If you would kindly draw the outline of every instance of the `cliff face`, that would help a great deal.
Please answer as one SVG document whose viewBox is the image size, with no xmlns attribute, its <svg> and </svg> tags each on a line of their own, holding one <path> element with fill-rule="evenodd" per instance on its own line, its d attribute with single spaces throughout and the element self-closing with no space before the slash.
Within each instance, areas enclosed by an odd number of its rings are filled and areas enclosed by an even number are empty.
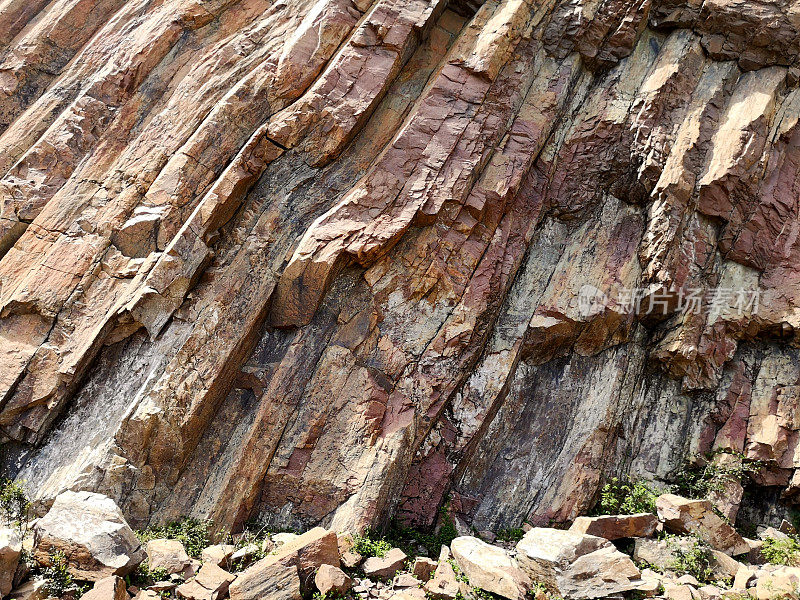
<svg viewBox="0 0 800 600">
<path fill-rule="evenodd" d="M 602 477 L 629 472 L 664 481 L 697 453 L 726 448 L 766 462 L 756 479 L 764 494 L 788 502 L 799 493 L 800 365 L 796 329 L 800 324 L 800 70 L 800 4 L 786 0 L 488 0 L 484 3 L 436 0 L 0 0 L 0 416 L 4 465 L 45 505 L 64 489 L 99 491 L 116 499 L 134 525 L 192 514 L 228 527 L 255 516 L 280 525 L 324 524 L 342 530 L 381 524 L 391 517 L 429 526 L 447 496 L 462 519 L 482 529 L 566 520 L 589 508 Z"/>
</svg>

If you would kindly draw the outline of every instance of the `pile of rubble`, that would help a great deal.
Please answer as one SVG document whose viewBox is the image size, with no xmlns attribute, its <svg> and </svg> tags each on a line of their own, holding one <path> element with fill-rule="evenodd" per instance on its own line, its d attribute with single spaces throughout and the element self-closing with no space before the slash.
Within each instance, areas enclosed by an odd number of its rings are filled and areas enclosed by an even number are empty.
<svg viewBox="0 0 800 600">
<path fill-rule="evenodd" d="M 59 496 L 48 513 L 32 525 L 30 536 L 22 536 L 14 529 L 0 530 L 0 594 L 19 600 L 44 600 L 48 595 L 47 579 L 31 574 L 30 560 L 20 560 L 24 553 L 46 569 L 57 554 L 65 559 L 65 568 L 74 579 L 92 584 L 82 596 L 87 600 L 154 600 L 171 596 L 186 600 L 296 600 L 313 595 L 361 600 L 448 600 L 495 597 L 513 600 L 556 598 L 573 599 L 662 597 L 671 600 L 740 600 L 746 596 L 761 600 L 796 598 L 800 584 L 800 568 L 766 564 L 761 553 L 764 541 L 747 539 L 713 511 L 708 500 L 692 500 L 666 493 L 657 499 L 657 513 L 577 518 L 569 530 L 529 527 L 517 544 L 504 548 L 467 535 L 454 538 L 449 546 L 442 546 L 437 560 L 425 557 L 410 557 L 397 547 L 376 556 L 361 556 L 352 535 L 316 528 L 301 534 L 277 534 L 255 545 L 216 544 L 203 549 L 200 560 L 190 557 L 180 540 L 152 539 L 143 546 L 113 501 L 99 494 L 67 492 Z M 708 567 L 705 582 L 676 568 L 676 557 L 689 556 L 701 544 Z M 138 587 L 131 576 L 145 560 L 149 572 L 162 574 L 165 580 Z M 763 538 L 786 536 L 770 528 L 761 534 Z"/>
</svg>

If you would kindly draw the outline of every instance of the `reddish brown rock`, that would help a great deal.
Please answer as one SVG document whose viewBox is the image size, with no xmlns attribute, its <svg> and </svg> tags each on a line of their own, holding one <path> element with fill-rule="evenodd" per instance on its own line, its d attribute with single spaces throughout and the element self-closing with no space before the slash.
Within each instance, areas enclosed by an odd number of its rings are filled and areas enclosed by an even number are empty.
<svg viewBox="0 0 800 600">
<path fill-rule="evenodd" d="M 658 498 L 656 504 L 658 511 L 659 518 L 663 520 L 666 529 L 675 533 L 681 533 L 697 535 L 715 549 L 734 556 L 749 552 L 749 546 L 733 527 L 724 521 L 713 512 L 711 503 L 707 500 L 691 500 L 672 494 L 664 494 Z"/>
<path fill-rule="evenodd" d="M 623 538 L 648 537 L 653 534 L 658 524 L 658 519 L 655 514 L 642 513 L 633 515 L 607 515 L 595 517 L 578 517 L 570 527 L 570 531 L 602 537 L 609 540 L 614 540 Z"/>
<path fill-rule="evenodd" d="M 111 576 L 96 582 L 92 588 L 81 597 L 90 600 L 127 600 L 129 598 L 124 580 L 116 576 Z"/>
<path fill-rule="evenodd" d="M 390 579 L 404 566 L 407 556 L 403 551 L 398 548 L 393 548 L 381 557 L 370 557 L 362 564 L 362 570 L 367 577 Z"/>
<path fill-rule="evenodd" d="M 175 590 L 177 596 L 186 600 L 214 600 L 225 597 L 228 591 L 229 585 L 236 579 L 236 575 L 230 573 L 213 564 L 204 564 L 200 569 L 197 575 L 177 587 Z"/>
<path fill-rule="evenodd" d="M 331 565 L 324 564 L 319 567 L 313 580 L 317 589 L 321 594 L 325 595 L 329 593 L 343 595 L 348 592 L 352 584 L 351 578 L 340 569 Z"/>
</svg>

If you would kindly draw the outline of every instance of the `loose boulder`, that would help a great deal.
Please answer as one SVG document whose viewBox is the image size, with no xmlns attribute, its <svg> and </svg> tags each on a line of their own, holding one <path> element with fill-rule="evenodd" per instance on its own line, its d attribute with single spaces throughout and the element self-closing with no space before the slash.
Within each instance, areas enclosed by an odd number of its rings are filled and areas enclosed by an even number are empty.
<svg viewBox="0 0 800 600">
<path fill-rule="evenodd" d="M 602 598 L 635 589 L 641 582 L 639 570 L 627 555 L 620 552 L 606 539 L 581 533 L 545 528 L 533 528 L 525 534 L 517 545 L 517 561 L 524 572 L 534 581 L 540 582 L 562 597 L 580 599 Z"/>
<path fill-rule="evenodd" d="M 104 495 L 87 492 L 76 492 L 68 491 L 57 496 L 50 510 L 34 527 L 35 559 L 42 564 L 49 565 L 51 553 L 59 551 L 65 554 L 69 573 L 78 580 L 97 581 L 113 575 L 123 576 L 134 570 L 145 558 L 145 552 L 114 501 Z"/>
<path fill-rule="evenodd" d="M 163 570 L 170 574 L 182 574 L 192 567 L 192 562 L 183 545 L 180 541 L 172 539 L 155 539 L 147 542 L 146 551 L 149 567 L 154 570 Z"/>
<path fill-rule="evenodd" d="M 453 556 L 457 564 L 473 586 L 512 600 L 523 600 L 527 591 L 531 586 L 531 580 L 520 568 L 507 552 L 500 548 L 489 544 L 477 538 L 469 536 L 462 536 L 453 540 L 450 547 Z"/>
<path fill-rule="evenodd" d="M 240 574 L 229 588 L 230 600 L 301 600 L 300 581 L 298 573 L 296 556 L 286 556 L 281 559 L 272 561 L 267 557 L 256 563 Z"/>
<path fill-rule="evenodd" d="M 16 529 L 6 528 L 0 530 L 0 595 L 5 596 L 9 594 L 13 588 L 14 578 L 19 562 L 20 556 L 22 549 L 22 540 Z"/>
<path fill-rule="evenodd" d="M 315 584 L 318 590 L 323 596 L 329 593 L 340 595 L 345 594 L 352 587 L 352 579 L 339 568 L 332 565 L 323 564 L 319 568 L 315 576 Z"/>
<path fill-rule="evenodd" d="M 234 580 L 236 576 L 213 564 L 209 563 L 202 566 L 196 576 L 176 588 L 175 592 L 177 596 L 186 600 L 216 600 L 225 596 L 228 591 L 229 586 Z"/>
<path fill-rule="evenodd" d="M 392 548 L 382 557 L 370 557 L 364 563 L 362 568 L 365 575 L 372 577 L 383 578 L 387 579 L 392 577 L 402 568 L 407 556 L 403 551 L 398 548 Z"/>
<path fill-rule="evenodd" d="M 201 559 L 203 563 L 212 563 L 223 568 L 228 564 L 231 557 L 235 550 L 235 546 L 228 544 L 219 544 L 206 547 L 201 554 Z"/>
<path fill-rule="evenodd" d="M 81 600 L 128 600 L 128 595 L 124 580 L 117 576 L 111 576 L 96 582 L 91 590 L 90 590 L 81 597 Z"/>
<path fill-rule="evenodd" d="M 427 557 L 417 557 L 414 561 L 411 571 L 416 578 L 423 582 L 428 582 L 435 571 L 438 563 Z"/>
<path fill-rule="evenodd" d="M 318 527 L 283 543 L 271 554 L 260 560 L 241 573 L 230 587 L 231 600 L 289 600 L 300 596 L 301 580 L 306 588 L 314 581 L 314 572 L 324 564 L 340 567 L 337 533 Z"/>
<path fill-rule="evenodd" d="M 690 534 L 696 535 L 708 543 L 711 547 L 733 556 L 747 553 L 749 549 L 748 545 L 739 533 L 714 512 L 710 500 L 694 500 L 671 494 L 664 494 L 658 498 L 656 504 L 659 518 L 664 521 L 665 528 L 675 533 Z"/>
<path fill-rule="evenodd" d="M 460 586 L 453 568 L 449 561 L 450 555 L 450 551 L 448 547 L 442 546 L 440 553 L 439 560 L 433 576 L 424 586 L 425 592 L 434 600 L 454 600 L 460 591 Z"/>
<path fill-rule="evenodd" d="M 648 537 L 654 533 L 658 524 L 658 519 L 656 515 L 649 513 L 640 513 L 632 515 L 609 515 L 594 517 L 578 517 L 573 523 L 569 530 L 574 532 L 597 536 L 610 540 L 615 540 L 625 538 Z"/>
</svg>

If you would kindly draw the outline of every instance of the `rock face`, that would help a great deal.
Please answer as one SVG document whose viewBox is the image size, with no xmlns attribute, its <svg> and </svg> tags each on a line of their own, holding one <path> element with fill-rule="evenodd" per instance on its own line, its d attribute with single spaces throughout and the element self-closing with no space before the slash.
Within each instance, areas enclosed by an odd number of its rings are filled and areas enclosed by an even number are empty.
<svg viewBox="0 0 800 600">
<path fill-rule="evenodd" d="M 462 521 L 479 531 L 569 521 L 589 508 L 604 475 L 629 473 L 666 480 L 691 456 L 719 447 L 764 462 L 758 479 L 789 503 L 800 498 L 798 445 L 800 272 L 800 92 L 797 65 L 800 43 L 796 5 L 788 0 L 493 0 L 449 3 L 443 0 L 174 0 L 164 1 L 0 2 L 0 440 L 6 473 L 25 483 L 42 514 L 65 489 L 103 493 L 114 500 L 134 527 L 188 515 L 231 527 L 257 517 L 271 526 L 304 529 L 320 523 L 345 532 L 383 524 L 393 516 L 419 526 L 431 525 L 448 496 Z"/>
<path fill-rule="evenodd" d="M 134 570 L 145 558 L 145 553 L 135 535 L 125 520 L 120 510 L 112 500 L 104 496 L 88 492 L 64 492 L 57 497 L 51 509 L 34 527 L 35 545 L 34 557 L 41 563 L 47 565 L 53 552 L 62 552 L 66 558 L 69 572 L 76 579 L 84 581 L 98 581 L 114 575 L 124 576 Z"/>
</svg>

